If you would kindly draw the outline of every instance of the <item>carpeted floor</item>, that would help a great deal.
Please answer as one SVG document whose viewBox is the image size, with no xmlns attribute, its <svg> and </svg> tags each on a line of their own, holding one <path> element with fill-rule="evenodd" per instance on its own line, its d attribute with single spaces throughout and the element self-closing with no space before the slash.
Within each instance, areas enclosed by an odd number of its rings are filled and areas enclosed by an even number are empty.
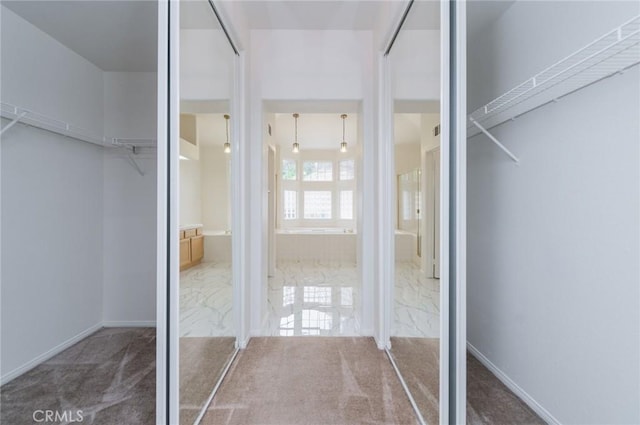
<svg viewBox="0 0 640 425">
<path fill-rule="evenodd" d="M 267 337 L 263 338 L 252 338 L 246 350 L 240 352 L 207 411 L 201 423 L 205 425 L 229 425 L 234 424 L 255 425 L 366 424 L 416 424 L 417 420 L 407 397 L 384 351 L 378 350 L 373 338 L 359 337 Z"/>
<path fill-rule="evenodd" d="M 67 418 L 79 423 L 78 410 L 82 411 L 82 423 L 96 425 L 143 425 L 155 423 L 156 369 L 156 347 L 155 328 L 105 328 L 98 331 L 31 370 L 0 387 L 1 396 L 0 423 L 17 425 L 37 423 L 33 416 L 36 410 L 51 410 L 68 414 Z M 36 413 L 36 420 L 45 419 Z"/>
<path fill-rule="evenodd" d="M 231 337 L 181 337 L 180 343 L 180 425 L 192 425 L 203 407 L 220 377 L 227 363 L 231 358 L 235 350 L 235 338 Z"/>
<path fill-rule="evenodd" d="M 472 355 L 467 353 L 467 425 L 538 425 L 546 423 Z M 391 352 L 398 367 L 418 407 L 427 423 L 438 423 L 439 419 L 438 411 L 439 395 L 439 339 L 415 338 L 399 338 L 393 337 L 391 341 L 392 347 Z"/>
</svg>

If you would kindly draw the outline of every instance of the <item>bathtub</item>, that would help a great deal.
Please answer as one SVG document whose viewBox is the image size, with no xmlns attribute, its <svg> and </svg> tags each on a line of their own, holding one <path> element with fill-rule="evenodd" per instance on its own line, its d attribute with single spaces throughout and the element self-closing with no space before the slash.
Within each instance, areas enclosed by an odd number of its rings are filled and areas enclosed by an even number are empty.
<svg viewBox="0 0 640 425">
<path fill-rule="evenodd" d="M 276 259 L 288 261 L 315 260 L 327 261 L 356 262 L 357 250 L 357 236 L 355 232 L 350 229 L 338 228 L 297 228 L 293 229 L 276 229 Z"/>
<path fill-rule="evenodd" d="M 400 230 L 395 230 L 395 257 L 396 261 L 411 261 L 419 263 L 419 258 L 417 255 L 417 234 L 411 232 Z"/>
<path fill-rule="evenodd" d="M 276 229 L 276 233 L 281 234 L 355 234 L 355 229 L 339 228 L 289 228 L 287 229 Z"/>
<path fill-rule="evenodd" d="M 230 262 L 232 257 L 231 250 L 231 234 L 229 231 L 221 230 L 203 230 L 204 240 L 204 256 L 203 261 L 208 262 L 214 261 L 217 262 Z"/>
</svg>

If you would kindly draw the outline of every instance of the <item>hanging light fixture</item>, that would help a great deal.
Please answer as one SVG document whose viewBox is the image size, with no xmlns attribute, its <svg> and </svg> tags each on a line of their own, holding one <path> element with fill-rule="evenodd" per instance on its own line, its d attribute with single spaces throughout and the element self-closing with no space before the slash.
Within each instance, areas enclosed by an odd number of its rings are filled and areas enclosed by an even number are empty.
<svg viewBox="0 0 640 425">
<path fill-rule="evenodd" d="M 231 146 L 229 140 L 229 122 L 230 116 L 226 113 L 224 116 L 226 123 L 226 141 L 224 145 L 224 153 L 230 153 L 231 151 Z"/>
<path fill-rule="evenodd" d="M 298 153 L 299 151 L 299 144 L 297 140 L 297 132 L 298 134 L 297 126 L 297 122 L 299 115 L 298 113 L 294 113 L 293 116 L 295 120 L 295 137 L 294 142 L 292 148 L 292 152 L 294 153 Z"/>
<path fill-rule="evenodd" d="M 347 143 L 345 140 L 345 121 L 347 117 L 347 114 L 342 114 L 341 117 L 343 121 L 343 136 L 342 141 L 340 147 L 340 152 L 344 152 L 343 153 L 347 152 Z"/>
</svg>

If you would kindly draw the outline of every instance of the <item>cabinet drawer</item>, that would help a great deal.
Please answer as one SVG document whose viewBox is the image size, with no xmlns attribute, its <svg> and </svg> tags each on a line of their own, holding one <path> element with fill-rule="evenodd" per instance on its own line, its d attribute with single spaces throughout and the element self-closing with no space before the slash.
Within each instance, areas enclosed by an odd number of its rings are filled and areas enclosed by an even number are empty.
<svg viewBox="0 0 640 425">
<path fill-rule="evenodd" d="M 190 238 L 196 236 L 196 229 L 194 228 L 192 229 L 188 229 L 184 231 L 185 233 L 185 238 Z"/>
</svg>

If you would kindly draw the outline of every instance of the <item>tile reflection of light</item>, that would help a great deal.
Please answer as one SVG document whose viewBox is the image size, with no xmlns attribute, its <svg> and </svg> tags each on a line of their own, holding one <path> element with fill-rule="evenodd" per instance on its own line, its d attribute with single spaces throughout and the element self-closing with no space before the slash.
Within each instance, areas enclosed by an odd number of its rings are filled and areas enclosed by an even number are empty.
<svg viewBox="0 0 640 425">
<path fill-rule="evenodd" d="M 285 307 L 289 305 L 294 304 L 295 298 L 295 287 L 291 286 L 284 286 L 283 289 L 283 307 Z"/>
<path fill-rule="evenodd" d="M 332 315 L 316 310 L 310 309 L 302 311 L 302 335 L 320 335 L 321 331 L 330 331 L 332 327 Z"/>
<path fill-rule="evenodd" d="M 304 303 L 318 303 L 324 305 L 331 305 L 331 298 L 332 288 L 328 287 L 306 286 L 304 288 Z"/>
<path fill-rule="evenodd" d="M 295 321 L 294 314 L 291 314 L 291 315 L 284 317 L 281 318 L 280 323 L 280 335 L 283 336 L 293 336 L 294 334 L 294 329 Z"/>
<path fill-rule="evenodd" d="M 265 335 L 279 336 L 304 335 L 343 336 L 356 336 L 360 335 L 359 304 L 359 284 L 356 264 L 318 264 L 314 262 L 299 262 L 279 262 L 275 275 L 269 278 L 268 298 L 269 316 L 264 328 Z"/>
<path fill-rule="evenodd" d="M 340 288 L 341 302 L 341 306 L 352 306 L 353 304 L 353 288 L 351 287 L 342 287 L 344 288 Z"/>
</svg>

